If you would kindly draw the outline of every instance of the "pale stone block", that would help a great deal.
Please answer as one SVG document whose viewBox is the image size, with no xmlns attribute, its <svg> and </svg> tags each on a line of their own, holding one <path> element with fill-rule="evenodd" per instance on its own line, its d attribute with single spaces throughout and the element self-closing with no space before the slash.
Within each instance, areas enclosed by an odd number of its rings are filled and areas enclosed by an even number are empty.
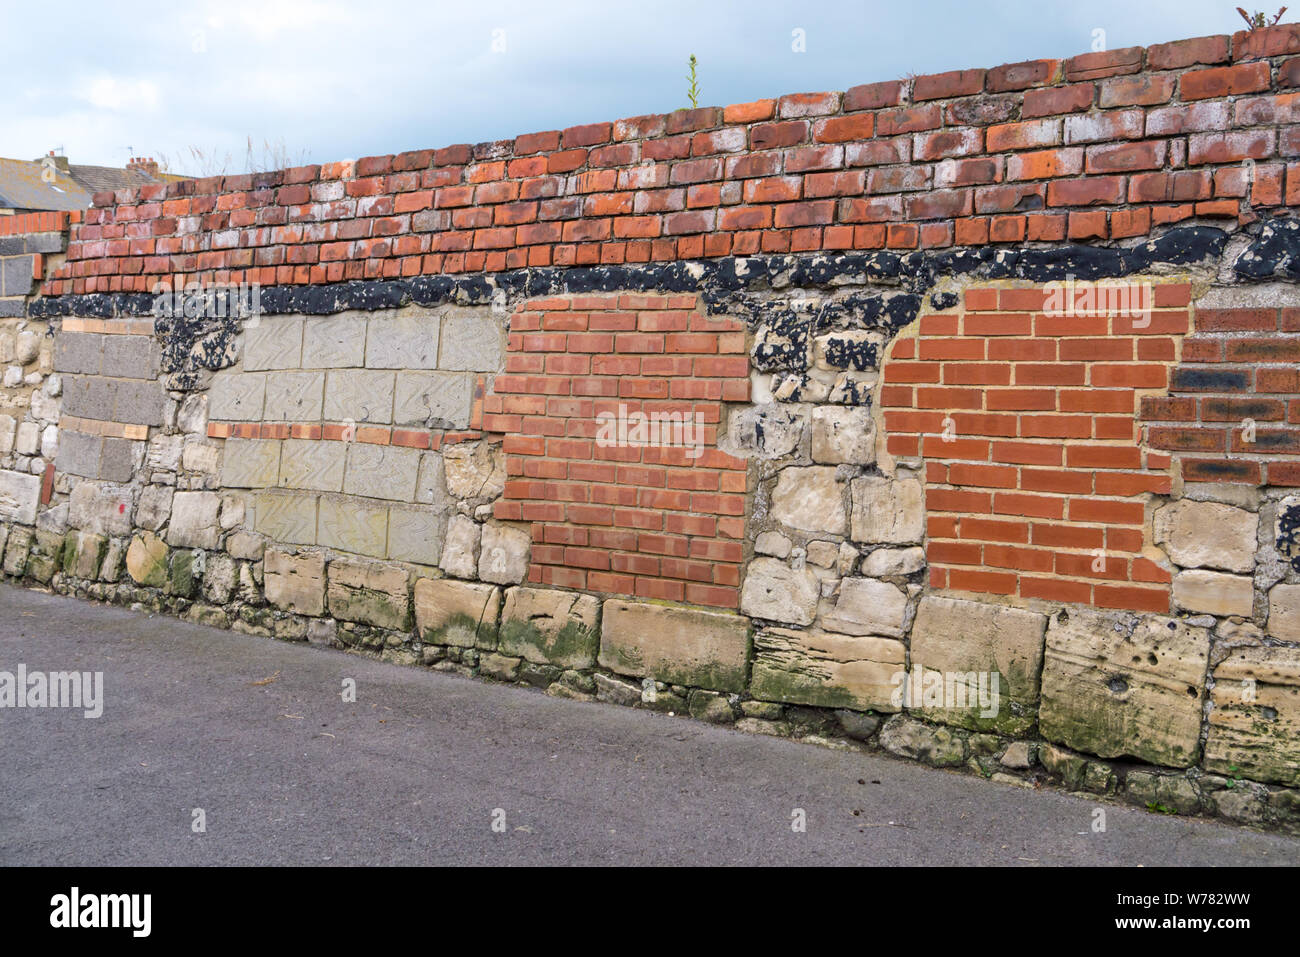
<svg viewBox="0 0 1300 957">
<path fill-rule="evenodd" d="M 41 480 L 39 476 L 7 470 L 0 470 L 0 520 L 19 523 L 25 525 L 34 525 L 40 496 Z"/>
<path fill-rule="evenodd" d="M 241 373 L 223 372 L 214 376 L 209 391 L 208 415 L 212 421 L 261 421 L 266 387 L 266 375 L 262 373 Z"/>
<path fill-rule="evenodd" d="M 389 511 L 387 554 L 388 559 L 432 566 L 437 566 L 441 555 L 446 517 L 440 512 L 429 509 L 393 506 Z"/>
<path fill-rule="evenodd" d="M 324 318 L 310 318 L 305 321 L 302 357 L 302 366 L 306 369 L 321 369 L 347 367 L 360 367 L 364 365 L 366 330 L 367 321 L 364 317 L 355 315 L 343 315 Z"/>
<path fill-rule="evenodd" d="M 263 488 L 274 487 L 278 480 L 281 442 L 269 439 L 226 439 L 224 448 L 221 481 L 223 486 L 239 488 Z"/>
<path fill-rule="evenodd" d="M 336 492 L 342 490 L 349 444 L 337 441 L 288 439 L 284 441 L 280 456 L 279 473 L 279 485 L 285 488 Z"/>
<path fill-rule="evenodd" d="M 257 496 L 254 523 L 255 530 L 265 535 L 273 541 L 289 544 L 306 545 L 316 544 L 317 518 L 317 496 L 293 493 L 264 493 Z"/>
<path fill-rule="evenodd" d="M 1223 774 L 1300 787 L 1300 647 L 1259 646 L 1236 649 L 1215 668 L 1205 761 L 1207 769 Z"/>
<path fill-rule="evenodd" d="M 263 316 L 258 323 L 245 329 L 244 369 L 249 371 L 266 370 L 297 369 L 301 366 L 304 319 L 297 317 L 273 316 Z"/>
<path fill-rule="evenodd" d="M 875 428 L 869 407 L 819 406 L 812 411 L 812 434 L 811 453 L 814 462 L 832 464 L 846 463 L 850 464 L 867 465 L 875 462 Z"/>
<path fill-rule="evenodd" d="M 844 534 L 848 529 L 843 496 L 843 485 L 836 480 L 836 469 L 832 467 L 790 467 L 781 471 L 772 497 L 771 516 L 776 520 L 795 529 L 838 535 Z"/>
<path fill-rule="evenodd" d="M 900 641 L 881 637 L 851 637 L 817 631 L 769 628 L 755 635 L 751 695 L 759 700 L 824 707 L 892 712 L 900 709 L 890 701 L 898 675 L 905 670 L 906 648 Z"/>
<path fill-rule="evenodd" d="M 433 428 L 463 429 L 468 427 L 473 385 L 471 376 L 464 373 L 434 372 L 398 372 L 396 378 L 393 424 L 401 426 L 425 426 Z"/>
<path fill-rule="evenodd" d="M 212 549 L 216 547 L 220 533 L 218 518 L 220 502 L 217 493 L 205 491 L 177 491 L 173 498 L 171 517 L 168 525 L 167 540 L 170 545 L 191 548 Z"/>
<path fill-rule="evenodd" d="M 1252 617 L 1254 592 L 1252 578 L 1202 570 L 1187 570 L 1173 576 L 1173 596 L 1176 606 L 1184 610 L 1226 616 L 1236 615 L 1246 617 Z"/>
<path fill-rule="evenodd" d="M 593 596 L 558 590 L 521 586 L 507 589 L 499 637 L 499 650 L 504 654 L 517 656 L 537 664 L 553 664 L 564 668 L 585 669 L 594 666 L 599 647 L 598 621 L 600 602 Z"/>
<path fill-rule="evenodd" d="M 328 372 L 325 386 L 324 417 L 326 421 L 387 424 L 392 422 L 393 400 L 396 374 L 390 372 L 348 369 Z"/>
<path fill-rule="evenodd" d="M 729 613 L 640 602 L 610 599 L 603 602 L 599 662 L 601 666 L 621 674 L 632 675 L 715 690 L 739 692 L 744 686 L 749 640 L 749 625 L 745 618 Z"/>
<path fill-rule="evenodd" d="M 365 366 L 376 369 L 438 369 L 439 334 L 440 320 L 436 315 L 412 315 L 414 316 L 371 317 L 368 325 Z"/>
<path fill-rule="evenodd" d="M 324 390 L 325 372 L 279 372 L 267 378 L 263 419 L 269 421 L 298 422 L 313 422 L 321 419 Z"/>
<path fill-rule="evenodd" d="M 823 618 L 823 625 L 827 630 L 852 635 L 874 635 L 903 638 L 908 602 L 906 593 L 893 584 L 868 578 L 846 578 L 841 581 L 838 599 L 834 611 Z"/>
<path fill-rule="evenodd" d="M 423 640 L 434 644 L 461 647 L 495 647 L 501 591 L 496 585 L 439 579 L 418 578 L 415 584 L 414 596 L 416 627 Z"/>
<path fill-rule="evenodd" d="M 326 580 L 324 557 L 320 553 L 295 555 L 272 549 L 265 551 L 265 592 L 267 600 L 281 609 L 302 615 L 319 616 L 324 613 Z"/>
<path fill-rule="evenodd" d="M 889 544 L 920 544 L 925 531 L 925 513 L 922 483 L 915 479 L 892 479 L 880 477 L 863 477 L 851 481 L 852 510 L 851 517 L 852 539 L 859 542 Z"/>
<path fill-rule="evenodd" d="M 1283 641 L 1300 643 L 1300 585 L 1286 584 L 1277 584 L 1268 592 L 1269 602 L 1268 634 Z"/>
<path fill-rule="evenodd" d="M 360 503 L 354 499 L 345 500 L 322 496 L 319 505 L 318 544 L 357 554 L 385 557 L 387 552 L 388 510 L 385 506 Z"/>
<path fill-rule="evenodd" d="M 327 594 L 330 616 L 346 621 L 353 621 L 396 630 L 407 630 L 411 624 L 411 602 L 408 594 L 409 574 L 402 567 L 374 562 L 343 559 L 336 559 L 329 564 Z"/>
<path fill-rule="evenodd" d="M 343 491 L 350 494 L 408 502 L 416 500 L 416 488 L 421 452 L 415 449 L 354 442 L 348 443 L 347 463 Z"/>
<path fill-rule="evenodd" d="M 757 618 L 800 625 L 812 624 L 821 587 L 816 576 L 809 568 L 794 570 L 776 558 L 755 558 L 749 565 L 741 592 L 740 609 L 744 614 Z"/>
<path fill-rule="evenodd" d="M 438 367 L 445 370 L 464 370 L 486 372 L 497 372 L 502 365 L 504 340 L 502 324 L 493 316 L 480 313 L 463 312 L 450 314 L 444 319 L 441 337 L 441 349 Z"/>
<path fill-rule="evenodd" d="M 1155 542 L 1164 546 L 1174 564 L 1186 568 L 1210 568 L 1242 573 L 1254 571 L 1258 517 L 1254 513 L 1219 503 L 1181 500 L 1157 509 L 1154 515 Z"/>
<path fill-rule="evenodd" d="M 499 524 L 488 524 L 483 527 L 480 552 L 479 576 L 482 580 L 502 584 L 516 584 L 522 582 L 526 576 L 531 552 L 531 534 L 526 530 Z"/>
</svg>

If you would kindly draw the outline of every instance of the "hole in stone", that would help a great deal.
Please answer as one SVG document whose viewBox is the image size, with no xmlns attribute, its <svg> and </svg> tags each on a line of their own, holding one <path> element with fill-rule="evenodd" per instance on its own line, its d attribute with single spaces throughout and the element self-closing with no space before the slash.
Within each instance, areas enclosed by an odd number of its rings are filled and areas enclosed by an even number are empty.
<svg viewBox="0 0 1300 957">
<path fill-rule="evenodd" d="M 1108 682 L 1107 686 L 1110 691 L 1117 694 L 1128 690 L 1128 685 L 1122 678 L 1116 677 L 1112 677 Z"/>
</svg>

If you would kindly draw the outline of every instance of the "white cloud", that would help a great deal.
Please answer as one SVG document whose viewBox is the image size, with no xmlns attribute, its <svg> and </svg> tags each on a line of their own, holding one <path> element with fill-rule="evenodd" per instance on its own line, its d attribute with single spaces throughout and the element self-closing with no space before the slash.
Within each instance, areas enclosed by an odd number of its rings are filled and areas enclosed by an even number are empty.
<svg viewBox="0 0 1300 957">
<path fill-rule="evenodd" d="M 159 89 L 156 84 L 148 80 L 119 77 L 109 74 L 101 74 L 90 79 L 82 88 L 81 97 L 97 108 L 119 111 L 155 111 L 159 104 Z"/>
</svg>

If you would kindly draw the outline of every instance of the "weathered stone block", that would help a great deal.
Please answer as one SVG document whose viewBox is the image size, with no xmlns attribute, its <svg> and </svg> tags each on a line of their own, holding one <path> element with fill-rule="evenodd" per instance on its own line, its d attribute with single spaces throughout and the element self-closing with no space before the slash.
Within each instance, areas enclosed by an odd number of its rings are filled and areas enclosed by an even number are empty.
<svg viewBox="0 0 1300 957">
<path fill-rule="evenodd" d="M 385 506 L 365 504 L 354 499 L 338 499 L 323 496 L 320 501 L 317 531 L 318 544 L 350 552 L 383 558 L 386 554 L 388 525 L 388 510 Z"/>
<path fill-rule="evenodd" d="M 418 578 L 414 589 L 416 627 L 423 640 L 438 645 L 490 648 L 497 646 L 497 618 L 500 606 L 500 589 L 493 585 L 438 579 Z"/>
<path fill-rule="evenodd" d="M 531 550 L 531 534 L 526 530 L 506 525 L 489 523 L 483 527 L 481 538 L 479 568 L 479 579 L 500 584 L 518 584 L 526 578 Z"/>
<path fill-rule="evenodd" d="M 336 559 L 328 565 L 328 605 L 331 616 L 342 620 L 359 622 L 393 630 L 405 630 L 411 627 L 411 604 L 408 592 L 409 578 L 407 571 L 399 566 L 371 562 Z"/>
<path fill-rule="evenodd" d="M 335 441 L 290 439 L 284 441 L 279 460 L 279 484 L 282 488 L 337 492 L 343 488 L 347 456 L 350 443 Z"/>
<path fill-rule="evenodd" d="M 25 571 L 31 546 L 34 539 L 35 533 L 33 529 L 23 526 L 15 526 L 10 529 L 5 543 L 3 569 L 6 574 L 13 576 L 21 576 Z"/>
<path fill-rule="evenodd" d="M 831 631 L 852 635 L 876 635 L 899 638 L 904 636 L 908 601 L 906 593 L 890 583 L 867 578 L 844 578 L 840 585 L 839 595 L 833 613 L 824 617 L 823 626 Z"/>
<path fill-rule="evenodd" d="M 1215 668 L 1205 760 L 1206 769 L 1234 776 L 1243 776 L 1254 780 L 1300 787 L 1300 648 L 1279 646 L 1256 646 L 1237 649 Z"/>
<path fill-rule="evenodd" d="M 218 519 L 220 500 L 216 493 L 203 491 L 182 491 L 174 494 L 171 517 L 168 527 L 167 538 L 168 544 L 181 547 L 212 549 L 216 547 L 220 534 Z"/>
<path fill-rule="evenodd" d="M 348 369 L 329 371 L 326 381 L 323 417 L 328 421 L 387 424 L 393 421 L 393 400 L 395 384 L 395 374 L 391 372 Z"/>
<path fill-rule="evenodd" d="M 445 544 L 438 566 L 450 576 L 467 579 L 476 577 L 480 546 L 481 526 L 468 517 L 457 514 L 449 518 Z"/>
<path fill-rule="evenodd" d="M 388 317 L 372 316 L 369 321 L 366 346 L 366 366 L 375 369 L 438 369 L 439 332 L 440 320 L 436 315 L 409 315 Z"/>
<path fill-rule="evenodd" d="M 778 559 L 762 557 L 754 559 L 749 565 L 741 592 L 740 609 L 744 614 L 757 618 L 801 625 L 811 624 L 814 619 L 820 588 L 816 575 L 809 569 L 794 570 Z"/>
<path fill-rule="evenodd" d="M 447 490 L 452 497 L 459 500 L 488 499 L 495 498 L 503 494 L 506 475 L 505 457 L 500 444 L 491 444 L 485 441 L 461 443 L 445 447 L 442 454 Z"/>
<path fill-rule="evenodd" d="M 60 446 L 55 460 L 58 471 L 72 475 L 89 478 L 98 478 L 103 439 L 102 437 L 64 429 L 61 435 Z"/>
<path fill-rule="evenodd" d="M 54 370 L 63 373 L 98 375 L 102 372 L 103 341 L 106 337 L 100 334 L 61 332 L 55 337 L 53 358 Z"/>
<path fill-rule="evenodd" d="M 587 669 L 594 665 L 599 648 L 599 632 L 598 625 L 599 601 L 593 596 L 557 590 L 521 586 L 507 589 L 498 646 L 504 654 L 519 656 L 537 664 L 553 664 L 570 669 Z"/>
<path fill-rule="evenodd" d="M 923 489 L 920 480 L 903 478 L 864 477 L 853 480 L 851 484 L 852 509 L 851 514 L 851 536 L 854 541 L 887 544 L 917 544 L 922 541 L 925 530 L 925 514 Z"/>
<path fill-rule="evenodd" d="M 62 562 L 63 572 L 74 577 L 93 581 L 98 578 L 107 544 L 107 539 L 102 535 L 84 531 L 72 531 L 64 540 Z"/>
<path fill-rule="evenodd" d="M 1111 759 L 1127 755 L 1159 765 L 1185 768 L 1196 762 L 1209 647 L 1209 631 L 1171 618 L 1071 609 L 1066 621 L 1059 615 L 1049 620 L 1043 673 L 1040 724 L 1043 737 L 1076 750 Z"/>
<path fill-rule="evenodd" d="M 135 536 L 127 550 L 126 563 L 128 574 L 137 584 L 154 587 L 162 587 L 168 581 L 167 545 L 161 538 L 149 532 L 144 532 Z"/>
<path fill-rule="evenodd" d="M 832 464 L 844 463 L 866 465 L 875 462 L 875 429 L 870 410 L 865 407 L 817 406 L 812 413 L 812 435 L 811 454 L 814 462 Z"/>
<path fill-rule="evenodd" d="M 232 438 L 225 441 L 222 463 L 221 481 L 223 486 L 237 488 L 267 488 L 276 486 L 279 477 L 281 446 L 280 441 L 272 439 L 255 439 L 249 440 Z"/>
<path fill-rule="evenodd" d="M 836 468 L 816 467 L 792 467 L 782 470 L 772 497 L 771 516 L 778 521 L 799 530 L 839 535 L 844 534 L 848 529 L 843 498 L 843 485 L 836 480 Z"/>
<path fill-rule="evenodd" d="M 34 525 L 40 496 L 41 480 L 39 476 L 7 470 L 0 470 L 0 521 L 15 522 L 25 525 Z"/>
<path fill-rule="evenodd" d="M 1156 509 L 1153 520 L 1155 541 L 1163 545 L 1174 563 L 1185 568 L 1210 568 L 1236 572 L 1253 572 L 1256 547 L 1258 516 L 1254 513 L 1223 504 L 1183 499 Z"/>
<path fill-rule="evenodd" d="M 1284 641 L 1300 643 L 1300 585 L 1277 584 L 1269 592 L 1269 613 L 1267 626 L 1269 635 Z"/>
<path fill-rule="evenodd" d="M 101 534 L 124 536 L 132 531 L 134 508 L 131 488 L 106 485 L 90 482 L 82 482 L 73 487 L 69 496 L 69 523 L 71 527 Z"/>
<path fill-rule="evenodd" d="M 1202 570 L 1187 570 L 1174 575 L 1173 586 L 1173 598 L 1176 606 L 1187 611 L 1202 612 L 1216 615 L 1252 617 L 1254 593 L 1252 578 Z"/>
<path fill-rule="evenodd" d="M 132 480 L 136 470 L 140 465 L 146 443 L 118 438 L 104 437 L 100 457 L 97 477 L 114 482 L 128 482 Z"/>
<path fill-rule="evenodd" d="M 114 387 L 114 401 L 111 420 L 122 423 L 158 426 L 164 423 L 167 395 L 161 383 L 154 380 L 118 380 Z"/>
<path fill-rule="evenodd" d="M 608 599 L 603 604 L 599 661 L 601 666 L 619 673 L 716 690 L 738 692 L 743 689 L 748 648 L 748 623 L 743 617 L 728 613 L 647 603 Z"/>
<path fill-rule="evenodd" d="M 265 551 L 265 593 L 267 600 L 283 610 L 303 615 L 318 616 L 324 614 L 326 583 L 324 556 L 319 553 L 296 555 L 273 549 Z"/>
<path fill-rule="evenodd" d="M 906 650 L 902 642 L 880 637 L 850 637 L 813 630 L 805 631 L 771 628 L 755 634 L 751 694 L 760 700 L 855 710 L 898 711 L 891 701 L 896 676 L 905 670 Z"/>
<path fill-rule="evenodd" d="M 921 685 L 924 691 L 925 673 L 937 672 L 944 676 L 944 688 L 948 687 L 947 675 L 954 676 L 954 701 L 943 700 L 943 707 L 923 707 L 925 700 L 913 703 L 927 719 L 977 730 L 995 730 L 1008 735 L 1022 734 L 1032 726 L 1039 702 L 1047 616 L 1035 612 L 979 602 L 927 596 L 921 600 L 911 634 L 912 670 L 922 670 Z M 986 674 L 984 688 L 991 692 L 993 674 L 998 675 L 997 715 L 984 715 L 979 705 L 980 673 Z"/>
</svg>

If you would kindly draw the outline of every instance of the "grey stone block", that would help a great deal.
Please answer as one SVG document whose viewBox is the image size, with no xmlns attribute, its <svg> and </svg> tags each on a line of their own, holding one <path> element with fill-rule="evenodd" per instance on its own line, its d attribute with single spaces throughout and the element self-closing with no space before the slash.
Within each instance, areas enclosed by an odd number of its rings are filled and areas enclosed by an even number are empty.
<svg viewBox="0 0 1300 957">
<path fill-rule="evenodd" d="M 63 373 L 91 374 L 96 375 L 103 371 L 102 360 L 104 339 L 109 337 L 99 334 L 68 332 L 61 332 L 55 339 L 53 359 L 55 371 Z"/>
<path fill-rule="evenodd" d="M 0 256 L 8 256 L 20 254 L 25 251 L 24 237 L 20 236 L 6 236 L 0 238 Z"/>
<path fill-rule="evenodd" d="M 26 314 L 25 300 L 21 298 L 0 298 L 0 318 L 10 318 L 21 317 Z"/>
<path fill-rule="evenodd" d="M 463 429 L 468 427 L 473 386 L 471 376 L 464 373 L 426 372 L 398 372 L 396 382 L 393 423 L 397 425 L 422 425 L 434 428 L 448 428 Z"/>
<path fill-rule="evenodd" d="M 64 379 L 64 391 L 62 410 L 64 414 L 100 420 L 112 418 L 115 398 L 115 381 L 98 376 L 70 376 Z"/>
<path fill-rule="evenodd" d="M 324 372 L 279 372 L 267 378 L 263 419 L 269 421 L 285 421 L 290 422 L 319 421 L 321 416 L 325 376 Z"/>
<path fill-rule="evenodd" d="M 145 443 L 119 438 L 105 437 L 99 463 L 98 478 L 116 482 L 127 482 L 131 480 L 142 459 Z"/>
<path fill-rule="evenodd" d="M 444 319 L 441 338 L 441 355 L 438 368 L 446 370 L 464 370 L 494 372 L 500 370 L 504 351 L 503 328 L 493 316 L 474 312 L 452 313 Z"/>
<path fill-rule="evenodd" d="M 354 422 L 387 424 L 391 423 L 395 382 L 395 374 L 391 372 L 360 370 L 330 371 L 327 375 L 323 416 L 326 421 L 341 421 L 350 420 Z"/>
<path fill-rule="evenodd" d="M 351 499 L 338 499 L 322 496 L 319 507 L 318 544 L 349 552 L 383 558 L 386 553 L 388 517 L 388 507 L 381 505 L 367 505 Z"/>
<path fill-rule="evenodd" d="M 215 376 L 210 387 L 208 414 L 210 421 L 256 421 L 261 419 L 266 385 L 266 375 L 262 373 L 225 373 Z"/>
<path fill-rule="evenodd" d="M 280 457 L 279 484 L 282 488 L 338 492 L 343 488 L 348 443 L 336 441 L 320 441 L 291 439 L 284 442 Z"/>
<path fill-rule="evenodd" d="M 255 513 L 254 526 L 257 531 L 280 543 L 304 545 L 316 544 L 317 496 L 308 494 L 268 492 L 258 495 L 255 502 Z"/>
<path fill-rule="evenodd" d="M 367 336 L 365 362 L 367 367 L 381 369 L 438 369 L 439 327 L 441 320 L 435 315 L 381 318 L 373 317 L 369 320 Z"/>
<path fill-rule="evenodd" d="M 446 517 L 444 513 L 433 510 L 396 506 L 389 509 L 388 542 L 388 559 L 432 566 L 437 565 L 440 558 L 445 534 Z"/>
<path fill-rule="evenodd" d="M 343 491 L 350 494 L 409 502 L 414 501 L 421 454 L 419 450 L 401 447 L 374 445 L 353 442 L 349 444 L 347 467 Z"/>
<path fill-rule="evenodd" d="M 0 260 L 0 288 L 5 296 L 24 296 L 29 295 L 33 288 L 35 282 L 33 274 L 34 268 L 34 256 L 24 255 Z"/>
<path fill-rule="evenodd" d="M 112 417 L 114 422 L 158 426 L 163 425 L 166 400 L 166 393 L 160 381 L 153 380 L 118 380 L 113 387 L 115 394 Z"/>
<path fill-rule="evenodd" d="M 159 361 L 158 343 L 152 337 L 139 335 L 119 335 L 103 335 L 103 359 L 102 370 L 104 375 L 140 379 L 153 379 L 157 376 Z"/>
<path fill-rule="evenodd" d="M 364 364 L 366 329 L 366 319 L 361 316 L 345 316 L 311 319 L 305 321 L 302 361 L 303 368 L 314 369 L 349 367 L 359 367 Z"/>
<path fill-rule="evenodd" d="M 245 335 L 244 368 L 249 371 L 273 369 L 295 369 L 301 367 L 303 332 L 304 321 L 300 318 L 274 316 L 262 317 L 259 323 L 246 329 Z"/>
<path fill-rule="evenodd" d="M 263 488 L 274 487 L 278 482 L 281 442 L 271 439 L 227 439 L 224 446 L 221 482 L 223 486 L 238 488 Z"/>
</svg>

